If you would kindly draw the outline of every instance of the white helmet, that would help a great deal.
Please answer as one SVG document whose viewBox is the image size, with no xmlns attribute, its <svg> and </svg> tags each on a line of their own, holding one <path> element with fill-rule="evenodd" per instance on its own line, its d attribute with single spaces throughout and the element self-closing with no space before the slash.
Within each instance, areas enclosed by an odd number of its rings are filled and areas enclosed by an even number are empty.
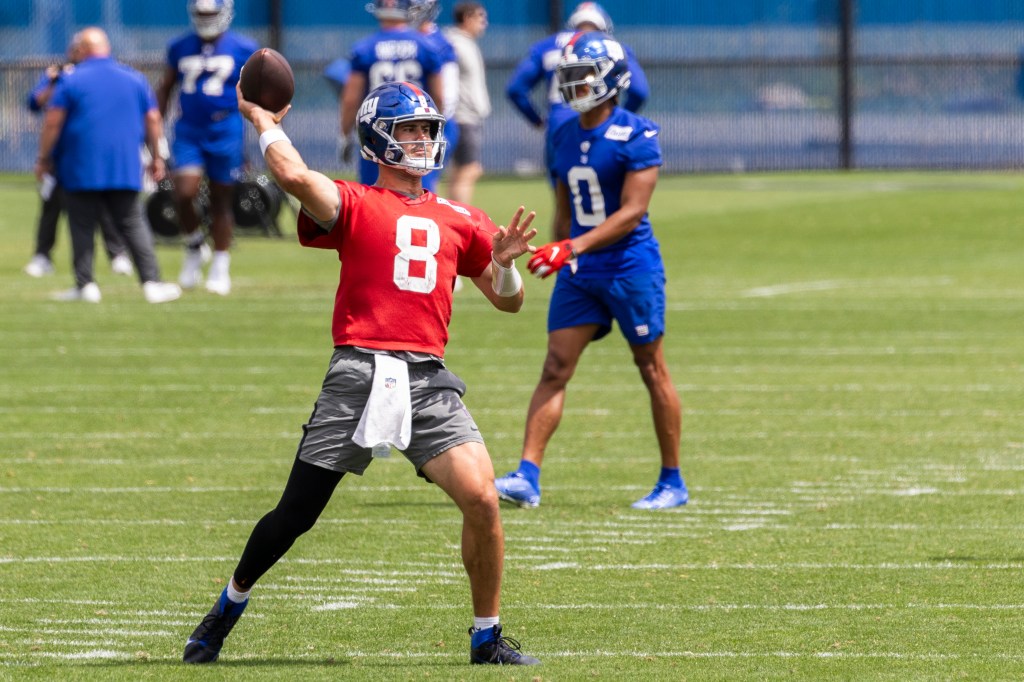
<svg viewBox="0 0 1024 682">
<path fill-rule="evenodd" d="M 581 2 L 574 10 L 567 22 L 568 29 L 578 30 L 580 25 L 586 23 L 594 25 L 597 30 L 610 34 L 613 30 L 613 23 L 610 16 L 597 2 Z"/>
<path fill-rule="evenodd" d="M 188 12 L 193 26 L 197 34 L 204 40 L 211 40 L 227 31 L 233 19 L 233 0 L 188 0 Z"/>
</svg>

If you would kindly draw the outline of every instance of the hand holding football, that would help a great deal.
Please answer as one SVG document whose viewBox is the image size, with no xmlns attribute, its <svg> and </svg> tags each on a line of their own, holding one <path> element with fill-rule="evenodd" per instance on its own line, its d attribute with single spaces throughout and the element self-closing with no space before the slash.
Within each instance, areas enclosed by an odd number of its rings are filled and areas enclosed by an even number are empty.
<svg viewBox="0 0 1024 682">
<path fill-rule="evenodd" d="M 291 102 L 295 87 L 294 75 L 288 62 L 280 53 L 270 48 L 261 48 L 251 55 L 242 68 L 239 85 L 243 97 L 248 101 L 258 105 L 267 111 L 277 113 Z"/>
</svg>

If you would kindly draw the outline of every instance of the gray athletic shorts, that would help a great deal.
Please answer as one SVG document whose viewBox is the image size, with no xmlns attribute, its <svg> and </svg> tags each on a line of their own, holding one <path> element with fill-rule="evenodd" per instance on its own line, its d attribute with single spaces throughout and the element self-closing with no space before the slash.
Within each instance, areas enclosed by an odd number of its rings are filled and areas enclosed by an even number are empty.
<svg viewBox="0 0 1024 682">
<path fill-rule="evenodd" d="M 359 446 L 352 441 L 370 392 L 374 368 L 374 355 L 343 346 L 335 348 L 320 394 L 308 423 L 303 426 L 304 434 L 298 448 L 297 457 L 302 461 L 331 470 L 362 475 L 372 459 L 371 449 Z M 466 389 L 465 384 L 454 374 L 435 361 L 408 363 L 412 412 L 412 433 L 409 446 L 403 453 L 419 472 L 426 462 L 454 446 L 468 442 L 484 442 L 478 428 L 461 398 Z"/>
<path fill-rule="evenodd" d="M 483 128 L 481 124 L 459 124 L 459 135 L 453 155 L 454 162 L 458 165 L 465 165 L 481 162 L 482 155 Z"/>
</svg>

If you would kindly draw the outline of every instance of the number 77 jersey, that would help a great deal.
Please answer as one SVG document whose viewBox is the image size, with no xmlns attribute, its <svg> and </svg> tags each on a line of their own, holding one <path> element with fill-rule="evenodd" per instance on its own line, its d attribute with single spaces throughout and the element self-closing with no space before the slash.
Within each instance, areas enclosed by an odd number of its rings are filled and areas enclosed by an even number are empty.
<svg viewBox="0 0 1024 682">
<path fill-rule="evenodd" d="M 341 203 L 339 216 L 331 226 L 320 225 L 304 212 L 299 212 L 298 235 L 302 246 L 337 250 L 342 267 L 336 296 L 332 329 L 335 346 L 346 345 L 383 350 L 407 350 L 443 357 L 452 310 L 452 296 L 456 276 L 478 277 L 491 262 L 491 238 L 498 228 L 481 210 L 449 201 L 427 192 L 414 199 L 384 188 L 337 180 Z"/>
<path fill-rule="evenodd" d="M 658 126 L 646 118 L 616 107 L 610 117 L 595 129 L 583 129 L 577 115 L 566 121 L 552 135 L 549 156 L 553 161 L 552 169 L 559 181 L 568 189 L 571 219 L 571 237 L 578 237 L 602 223 L 620 208 L 627 173 L 662 165 Z M 648 216 L 645 212 L 638 226 L 617 242 L 580 256 L 575 277 L 602 278 L 633 275 L 663 269 L 660 253 Z"/>
<path fill-rule="evenodd" d="M 201 129 L 226 119 L 237 117 L 237 95 L 235 89 L 243 64 L 258 48 L 257 44 L 248 38 L 229 30 L 212 41 L 204 41 L 195 33 L 186 34 L 172 41 L 168 46 L 167 55 L 168 64 L 177 73 L 182 123 Z"/>
</svg>

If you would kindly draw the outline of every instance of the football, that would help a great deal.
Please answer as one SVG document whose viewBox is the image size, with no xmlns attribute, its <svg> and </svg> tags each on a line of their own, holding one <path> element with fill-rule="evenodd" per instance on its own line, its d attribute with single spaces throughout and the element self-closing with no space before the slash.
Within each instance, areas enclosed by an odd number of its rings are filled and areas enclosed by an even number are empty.
<svg viewBox="0 0 1024 682">
<path fill-rule="evenodd" d="M 294 74 L 287 60 L 276 50 L 269 48 L 261 48 L 251 55 L 242 68 L 239 83 L 242 94 L 245 99 L 271 112 L 278 112 L 291 102 L 295 87 Z"/>
</svg>

